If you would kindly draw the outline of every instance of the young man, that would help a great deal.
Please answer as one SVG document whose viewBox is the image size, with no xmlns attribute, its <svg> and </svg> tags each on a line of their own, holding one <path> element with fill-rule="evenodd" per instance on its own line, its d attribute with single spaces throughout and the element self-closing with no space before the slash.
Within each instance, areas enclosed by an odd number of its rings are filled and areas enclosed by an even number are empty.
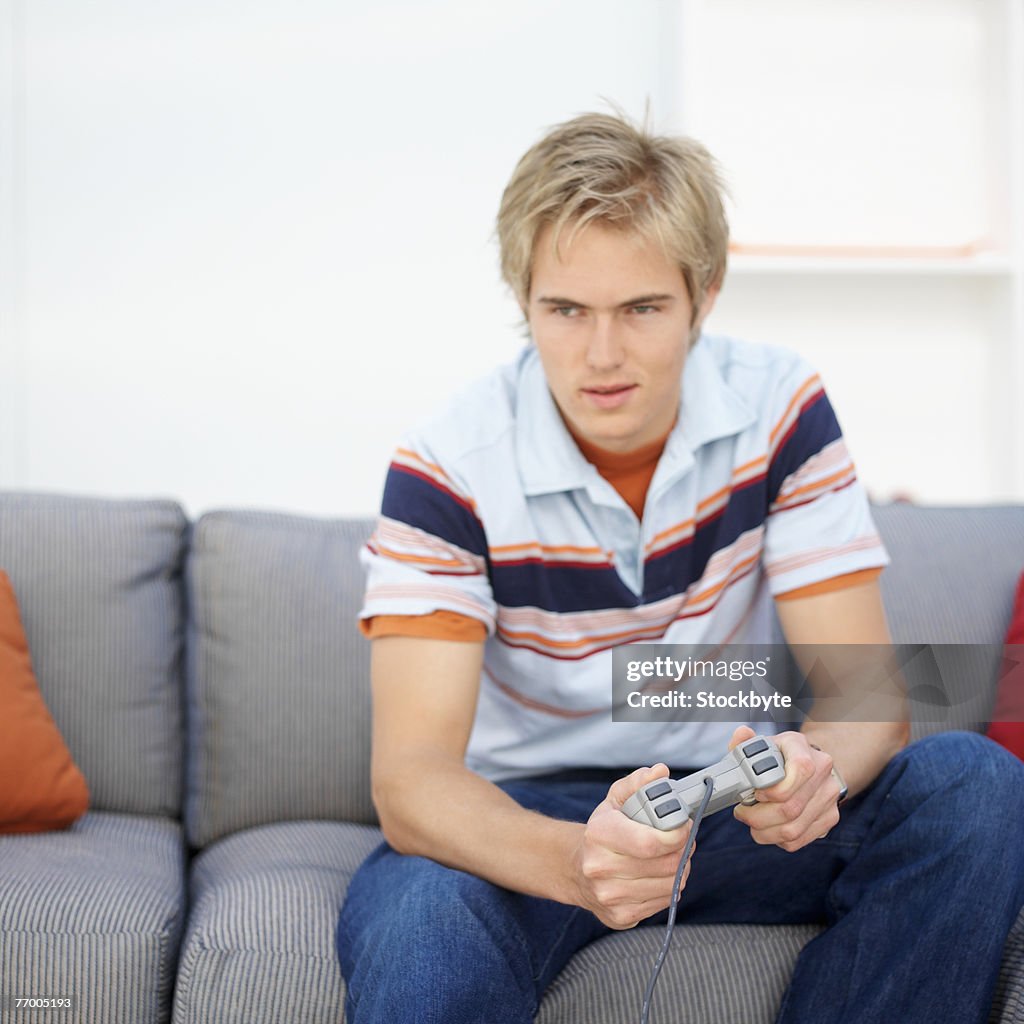
<svg viewBox="0 0 1024 1024">
<path fill-rule="evenodd" d="M 611 722 L 611 649 L 636 641 L 698 644 L 769 640 L 772 601 L 790 644 L 885 644 L 889 639 L 876 578 L 887 561 L 829 402 L 814 371 L 791 353 L 700 334 L 724 279 L 727 232 L 714 165 L 704 149 L 690 140 L 653 136 L 616 117 L 588 114 L 555 128 L 522 158 L 504 194 L 498 224 L 503 273 L 522 307 L 533 340 L 518 360 L 466 391 L 398 450 L 388 476 L 379 524 L 365 555 L 369 576 L 361 627 L 373 638 L 373 792 L 386 842 L 363 864 L 351 883 L 337 933 L 350 1022 L 529 1022 L 546 987 L 578 948 L 612 929 L 629 928 L 666 909 L 690 825 L 665 833 L 629 820 L 619 808 L 642 784 L 710 764 L 754 733 L 750 723 Z M 834 925 L 803 949 L 779 1021 L 984 1021 L 1007 933 L 1024 898 L 1024 870 L 1005 861 L 1010 836 L 1024 812 L 1021 766 L 978 735 L 944 734 L 908 746 L 906 721 L 815 724 L 775 736 L 786 760 L 786 778 L 749 807 L 707 818 L 679 906 L 686 922 L 825 922 Z M 839 813 L 836 768 L 852 798 Z"/>
</svg>

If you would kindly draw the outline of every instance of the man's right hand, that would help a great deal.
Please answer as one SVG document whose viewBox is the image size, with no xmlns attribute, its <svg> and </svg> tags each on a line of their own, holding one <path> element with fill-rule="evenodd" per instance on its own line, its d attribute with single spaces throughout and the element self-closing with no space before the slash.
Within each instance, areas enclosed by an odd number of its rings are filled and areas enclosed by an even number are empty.
<svg viewBox="0 0 1024 1024">
<path fill-rule="evenodd" d="M 643 786 L 670 773 L 667 766 L 659 763 L 649 768 L 641 768 L 611 785 L 606 797 L 591 815 L 575 852 L 575 869 L 579 895 L 578 904 L 591 911 L 605 924 L 614 929 L 628 929 L 669 906 L 676 871 L 692 826 L 690 821 L 676 829 L 665 832 L 629 819 L 621 809 L 626 800 Z M 684 888 L 691 868 L 688 862 L 681 879 Z"/>
</svg>

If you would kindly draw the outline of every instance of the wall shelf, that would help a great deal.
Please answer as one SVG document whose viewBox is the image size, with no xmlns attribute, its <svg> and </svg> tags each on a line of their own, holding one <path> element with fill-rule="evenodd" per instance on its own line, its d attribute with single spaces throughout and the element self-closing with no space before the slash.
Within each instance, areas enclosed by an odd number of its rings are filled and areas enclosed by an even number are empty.
<svg viewBox="0 0 1024 1024">
<path fill-rule="evenodd" d="M 794 348 L 818 368 L 831 392 L 864 482 L 878 499 L 901 493 L 927 503 L 1024 502 L 1024 102 L 1024 5 L 1018 0 L 937 0 L 907 7 L 882 0 L 772 0 L 676 0 L 662 26 L 666 129 L 692 135 L 706 144 L 722 166 L 733 202 L 729 211 L 733 240 L 725 286 L 707 323 L 708 329 Z"/>
<path fill-rule="evenodd" d="M 890 274 L 947 277 L 965 276 L 972 277 L 1011 278 L 1015 271 L 1014 263 L 1006 256 L 988 255 L 962 259 L 878 257 L 868 258 L 764 256 L 739 253 L 729 256 L 729 274 L 884 275 Z"/>
</svg>

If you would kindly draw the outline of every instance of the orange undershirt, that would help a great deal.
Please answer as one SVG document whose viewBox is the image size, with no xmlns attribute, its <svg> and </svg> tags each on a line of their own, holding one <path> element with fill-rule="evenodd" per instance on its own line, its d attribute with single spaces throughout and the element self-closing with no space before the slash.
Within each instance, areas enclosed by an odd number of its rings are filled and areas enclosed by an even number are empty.
<svg viewBox="0 0 1024 1024">
<path fill-rule="evenodd" d="M 573 437 L 584 456 L 615 489 L 640 520 L 648 490 L 668 436 L 628 453 L 610 452 L 580 438 L 574 432 Z M 465 642 L 481 642 L 486 639 L 486 628 L 480 620 L 446 609 L 423 615 L 385 615 L 359 621 L 361 631 L 370 638 L 396 635 L 422 637 Z M 873 581 L 881 574 L 881 568 L 871 568 L 838 576 L 777 595 L 776 600 L 791 600 L 839 590 Z"/>
</svg>

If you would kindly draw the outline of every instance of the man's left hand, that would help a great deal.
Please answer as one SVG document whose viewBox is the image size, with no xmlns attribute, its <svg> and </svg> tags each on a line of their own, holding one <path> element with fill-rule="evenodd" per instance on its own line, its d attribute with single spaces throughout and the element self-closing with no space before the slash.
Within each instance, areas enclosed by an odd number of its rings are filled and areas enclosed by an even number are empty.
<svg viewBox="0 0 1024 1024">
<path fill-rule="evenodd" d="M 784 732 L 773 737 L 785 759 L 786 769 L 785 778 L 774 786 L 756 792 L 757 805 L 753 806 L 736 805 L 733 816 L 750 827 L 753 840 L 760 845 L 777 845 L 788 852 L 794 852 L 825 836 L 839 821 L 838 799 L 841 789 L 832 774 L 832 759 L 829 754 L 811 746 L 806 736 L 799 732 Z M 737 727 L 729 744 L 729 750 L 757 734 L 748 727 Z"/>
</svg>

